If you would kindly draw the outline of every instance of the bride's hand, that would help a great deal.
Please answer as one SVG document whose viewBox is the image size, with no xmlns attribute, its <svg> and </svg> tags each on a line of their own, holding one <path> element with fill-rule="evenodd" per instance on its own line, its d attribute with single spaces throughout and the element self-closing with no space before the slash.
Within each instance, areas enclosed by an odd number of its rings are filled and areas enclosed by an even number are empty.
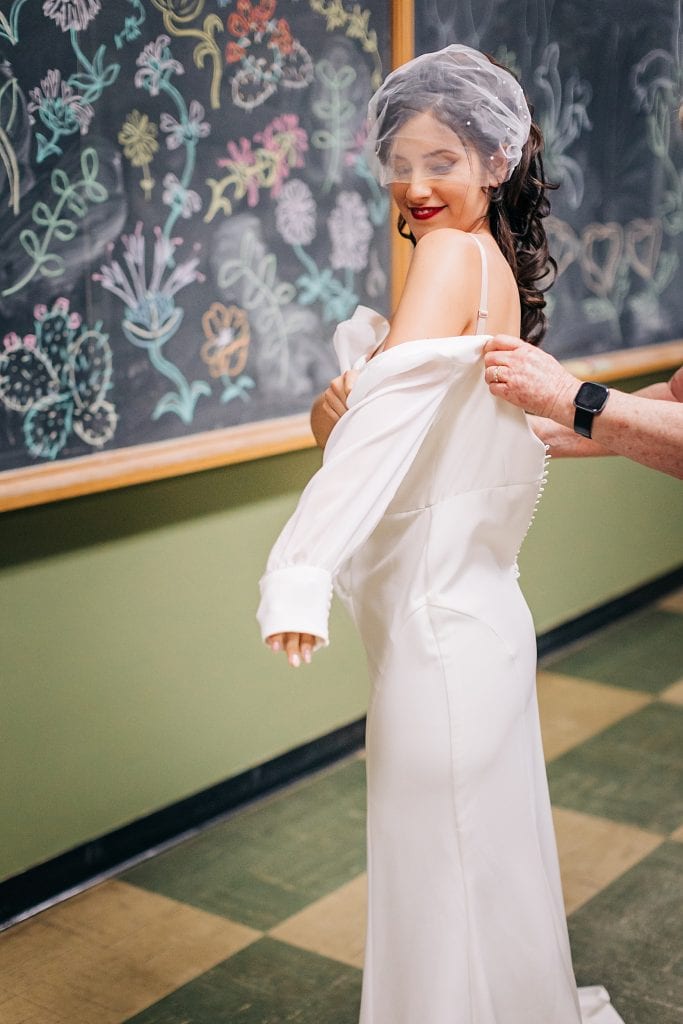
<svg viewBox="0 0 683 1024">
<path fill-rule="evenodd" d="M 314 402 L 311 413 L 311 425 L 314 436 L 319 447 L 324 448 L 328 438 L 334 426 L 347 410 L 347 399 L 356 381 L 359 371 L 355 370 L 349 370 L 333 379 L 324 392 L 322 392 Z"/>
<path fill-rule="evenodd" d="M 317 638 L 311 634 L 287 632 L 272 635 L 266 638 L 266 643 L 273 652 L 285 651 L 290 666 L 298 668 L 302 660 L 306 663 L 310 663 Z"/>
</svg>

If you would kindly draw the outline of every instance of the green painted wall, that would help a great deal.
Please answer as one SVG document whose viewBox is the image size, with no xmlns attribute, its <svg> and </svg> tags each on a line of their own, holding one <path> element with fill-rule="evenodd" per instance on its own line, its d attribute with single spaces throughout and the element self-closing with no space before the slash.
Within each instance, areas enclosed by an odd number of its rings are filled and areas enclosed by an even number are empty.
<svg viewBox="0 0 683 1024">
<path fill-rule="evenodd" d="M 0 820 L 3 824 L 0 877 L 7 877 L 364 715 L 368 687 L 361 651 L 343 611 L 334 610 L 331 647 L 315 657 L 313 666 L 293 672 L 261 646 L 254 619 L 258 581 L 270 545 L 319 459 L 308 451 L 0 516 L 1 726 Z M 549 485 L 521 558 L 522 582 L 541 632 L 674 568 L 683 561 L 682 484 L 615 458 L 552 465 Z"/>
</svg>

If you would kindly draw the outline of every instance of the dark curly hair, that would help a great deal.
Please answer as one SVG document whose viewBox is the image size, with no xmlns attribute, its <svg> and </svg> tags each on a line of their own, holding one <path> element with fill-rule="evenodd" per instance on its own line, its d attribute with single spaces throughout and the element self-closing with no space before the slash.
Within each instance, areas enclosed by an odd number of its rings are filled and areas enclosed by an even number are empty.
<svg viewBox="0 0 683 1024">
<path fill-rule="evenodd" d="M 542 158 L 543 140 L 539 127 L 532 121 L 529 136 L 523 147 L 520 161 L 508 181 L 487 190 L 490 201 L 488 212 L 489 225 L 493 236 L 515 275 L 521 303 L 521 334 L 529 343 L 540 344 L 546 332 L 545 300 L 544 294 L 554 282 L 557 268 L 555 260 L 550 256 L 543 219 L 548 215 L 551 206 L 546 192 L 557 187 L 545 178 Z M 458 125 L 457 135 L 486 159 L 498 151 L 498 141 L 487 138 L 473 126 Z M 426 102 L 424 108 L 453 131 L 453 119 L 447 118 L 448 97 L 440 97 L 437 102 Z M 414 106 L 406 115 L 397 110 L 385 112 L 391 122 L 390 134 L 416 112 Z M 415 244 L 416 240 L 403 217 L 398 215 L 398 232 Z M 379 154 L 380 159 L 386 156 L 387 136 Z M 493 64 L 504 67 L 491 57 L 486 55 Z"/>
</svg>

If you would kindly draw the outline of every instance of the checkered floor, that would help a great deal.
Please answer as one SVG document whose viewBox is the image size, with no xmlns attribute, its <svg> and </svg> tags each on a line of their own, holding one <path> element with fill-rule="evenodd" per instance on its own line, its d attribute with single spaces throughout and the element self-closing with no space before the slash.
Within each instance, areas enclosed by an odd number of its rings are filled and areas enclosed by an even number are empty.
<svg viewBox="0 0 683 1024">
<path fill-rule="evenodd" d="M 365 906 L 364 845 L 364 762 L 361 753 L 248 808 L 190 840 L 0 935 L 0 1024 L 356 1024 L 360 990 Z M 576 972 L 580 984 L 605 983 L 627 1024 L 673 1024 L 683 1019 L 683 984 L 680 971 L 681 881 L 683 874 L 683 596 L 682 592 L 605 630 L 541 666 L 539 684 L 544 737 Z"/>
</svg>

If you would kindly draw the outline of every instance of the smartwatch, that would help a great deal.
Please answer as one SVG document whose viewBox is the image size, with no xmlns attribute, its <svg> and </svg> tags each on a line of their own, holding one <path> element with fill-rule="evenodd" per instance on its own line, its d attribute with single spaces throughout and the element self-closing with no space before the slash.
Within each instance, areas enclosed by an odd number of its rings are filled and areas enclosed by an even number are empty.
<svg viewBox="0 0 683 1024">
<path fill-rule="evenodd" d="M 580 387 L 574 399 L 575 412 L 573 428 L 575 432 L 587 438 L 591 438 L 593 417 L 602 411 L 609 395 L 609 389 L 601 384 L 593 382 L 583 382 Z"/>
</svg>

